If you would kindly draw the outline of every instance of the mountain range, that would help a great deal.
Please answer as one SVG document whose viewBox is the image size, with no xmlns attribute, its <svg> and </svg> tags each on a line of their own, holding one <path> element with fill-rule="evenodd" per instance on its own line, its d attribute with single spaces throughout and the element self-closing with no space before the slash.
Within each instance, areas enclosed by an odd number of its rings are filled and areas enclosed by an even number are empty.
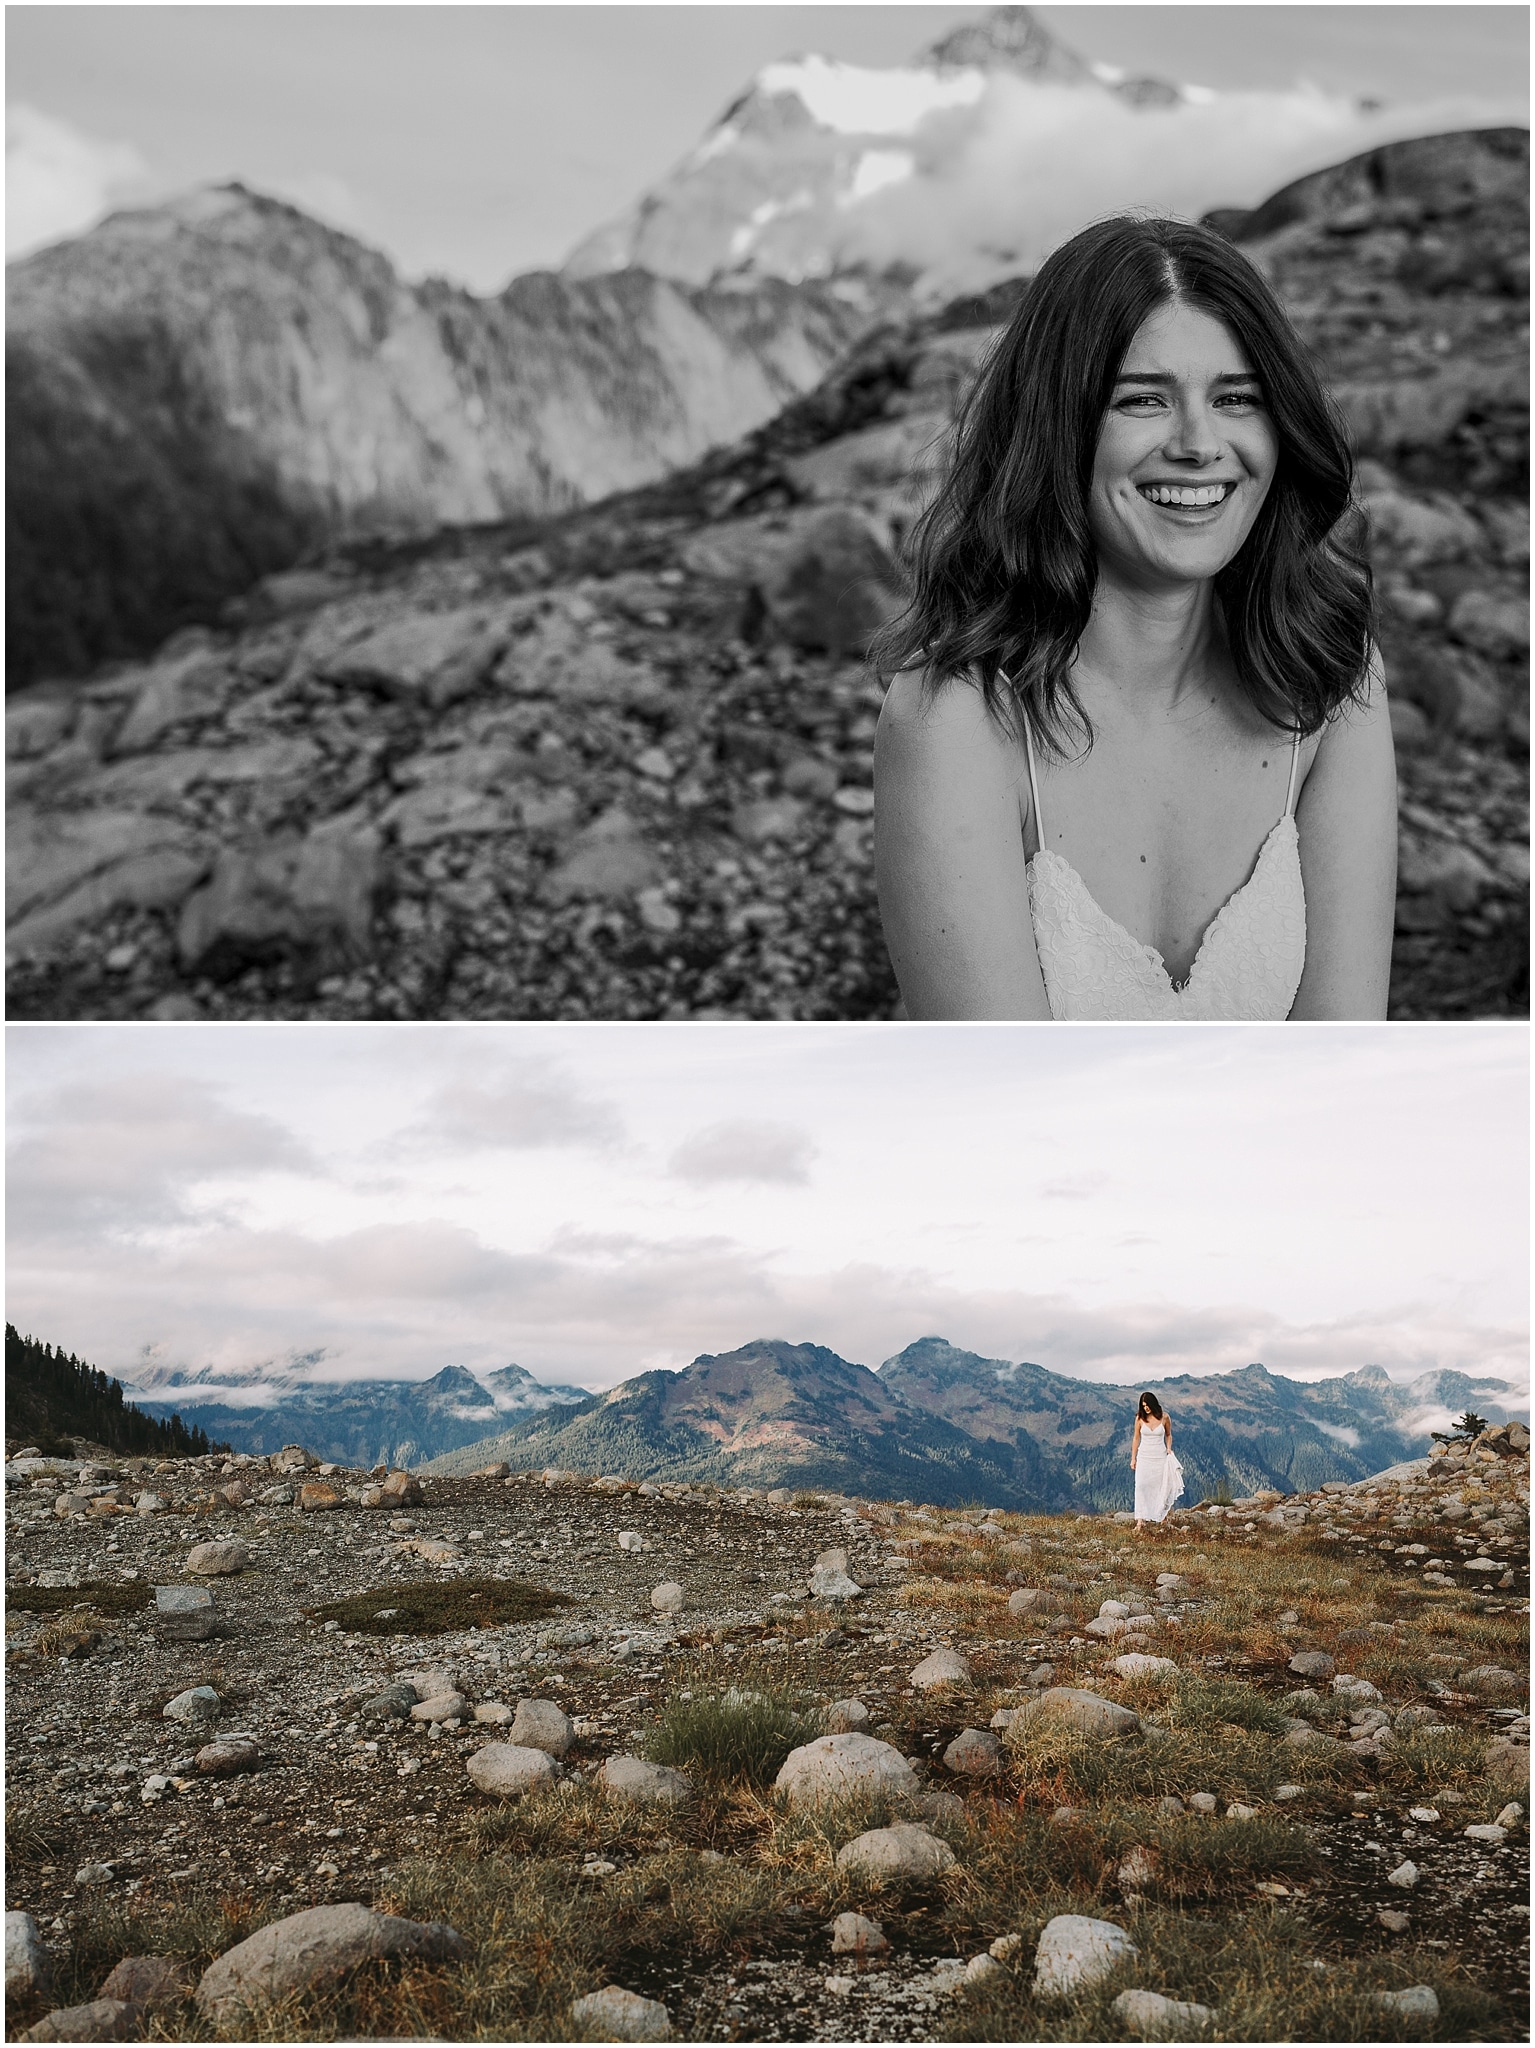
<svg viewBox="0 0 1535 2048">
<path fill-rule="evenodd" d="M 321 1382 L 293 1375 L 211 1387 L 205 1374 L 169 1372 L 128 1390 L 142 1408 L 169 1407 L 236 1449 L 266 1452 L 296 1440 L 323 1457 L 357 1466 L 388 1460 L 459 1474 L 493 1461 L 740 1485 L 823 1487 L 882 1496 L 1051 1510 L 1124 1507 L 1131 1499 L 1127 1460 L 1135 1390 L 1072 1379 L 1036 1365 L 988 1358 L 926 1336 L 872 1370 L 822 1346 L 761 1339 L 722 1356 L 705 1354 L 681 1371 L 649 1370 L 601 1394 L 541 1383 L 515 1365 L 479 1377 L 453 1366 L 422 1382 Z M 1375 1365 L 1320 1383 L 1292 1381 L 1255 1364 L 1230 1373 L 1151 1382 L 1171 1417 L 1190 1496 L 1271 1486 L 1290 1492 L 1360 1477 L 1427 1452 L 1430 1428 L 1471 1406 L 1491 1420 L 1505 1419 L 1510 1391 L 1503 1381 L 1438 1369 L 1401 1386 Z M 261 1407 L 230 1401 L 231 1391 L 263 1395 Z"/>
<path fill-rule="evenodd" d="M 150 1415 L 173 1410 L 213 1439 L 242 1452 L 268 1454 L 296 1441 L 328 1460 L 367 1470 L 376 1464 L 415 1465 L 432 1456 L 476 1442 L 500 1422 L 548 1408 L 584 1404 L 592 1397 L 582 1388 L 542 1383 L 515 1363 L 479 1376 L 453 1365 L 422 1381 L 379 1380 L 319 1381 L 300 1371 L 149 1368 L 125 1392 Z"/>
</svg>

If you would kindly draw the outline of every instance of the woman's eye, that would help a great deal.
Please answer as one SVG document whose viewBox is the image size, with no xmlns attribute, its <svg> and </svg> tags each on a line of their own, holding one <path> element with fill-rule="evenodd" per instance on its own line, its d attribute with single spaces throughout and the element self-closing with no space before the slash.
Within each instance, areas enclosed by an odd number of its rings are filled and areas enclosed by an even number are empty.
<svg viewBox="0 0 1535 2048">
<path fill-rule="evenodd" d="M 1229 406 L 1246 408 L 1262 406 L 1261 394 L 1255 390 L 1227 392 L 1219 402 Z"/>
<path fill-rule="evenodd" d="M 1153 392 L 1146 392 L 1137 394 L 1130 394 L 1117 401 L 1120 408 L 1132 407 L 1155 406 L 1164 403 L 1161 394 Z"/>
</svg>

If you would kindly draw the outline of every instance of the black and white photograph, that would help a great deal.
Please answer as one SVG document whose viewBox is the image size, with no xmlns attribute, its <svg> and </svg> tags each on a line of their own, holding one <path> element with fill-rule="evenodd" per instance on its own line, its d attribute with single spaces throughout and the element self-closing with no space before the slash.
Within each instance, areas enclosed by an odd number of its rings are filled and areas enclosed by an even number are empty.
<svg viewBox="0 0 1535 2048">
<path fill-rule="evenodd" d="M 8 2031 L 22 2040 L 1523 2042 L 1528 2036 L 1528 1031 L 1514 1026 L 917 1026 L 40 1025 L 10 1029 L 7 1389 Z"/>
<path fill-rule="evenodd" d="M 41 6 L 8 9 L 8 1015 L 15 1020 L 1473 1020 L 1528 1014 L 1528 11 L 1519 7 Z"/>
</svg>

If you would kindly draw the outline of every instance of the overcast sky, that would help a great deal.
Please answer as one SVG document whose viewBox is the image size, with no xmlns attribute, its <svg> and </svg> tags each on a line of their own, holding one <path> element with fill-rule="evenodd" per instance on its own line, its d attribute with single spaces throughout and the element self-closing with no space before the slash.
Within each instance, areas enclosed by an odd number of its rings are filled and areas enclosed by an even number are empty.
<svg viewBox="0 0 1535 2048">
<path fill-rule="evenodd" d="M 690 151 L 764 63 L 811 49 L 856 65 L 894 66 L 983 8 L 924 6 L 11 6 L 6 9 L 8 255 L 83 229 L 107 209 L 234 177 L 299 204 L 386 250 L 409 277 L 438 272 L 488 292 L 525 270 L 556 265 L 594 228 L 623 210 Z M 1211 186 L 1196 202 L 1252 204 L 1273 182 L 1345 157 L 1375 138 L 1380 123 L 1355 122 L 1345 103 L 1367 94 L 1392 103 L 1394 132 L 1425 133 L 1528 118 L 1528 10 L 1522 6 L 1212 6 L 1044 6 L 1037 13 L 1087 57 L 1230 93 L 1247 93 L 1233 128 L 1205 115 L 1188 132 L 1211 159 Z M 1083 150 L 1101 172 L 1105 152 L 1132 148 L 1118 133 L 1083 137 Z M 1330 109 L 1296 99 L 1299 81 L 1340 102 Z M 1108 203 L 1134 204 L 1148 193 L 1127 188 Z M 1136 131 L 1149 147 L 1155 120 Z"/>
<path fill-rule="evenodd" d="M 1261 1363 L 1308 1378 L 1378 1362 L 1399 1377 L 1442 1364 L 1526 1382 L 1528 1047 L 1523 1027 L 1109 1027 L 1059 1031 L 980 1026 L 389 1026 L 21 1026 L 8 1031 L 10 1320 L 130 1379 L 145 1351 L 162 1363 L 243 1368 L 324 1348 L 335 1376 L 522 1364 L 540 1378 L 598 1386 L 762 1337 L 819 1342 L 871 1367 L 921 1335 L 1112 1382 Z"/>
</svg>

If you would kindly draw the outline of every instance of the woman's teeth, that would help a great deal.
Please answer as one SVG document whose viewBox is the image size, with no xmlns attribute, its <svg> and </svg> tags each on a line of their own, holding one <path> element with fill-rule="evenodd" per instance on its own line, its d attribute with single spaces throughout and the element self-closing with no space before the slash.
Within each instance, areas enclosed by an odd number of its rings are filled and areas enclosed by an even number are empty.
<svg viewBox="0 0 1535 2048">
<path fill-rule="evenodd" d="M 1141 494 L 1153 502 L 1169 506 L 1207 507 L 1223 503 L 1233 486 L 1227 482 L 1204 486 L 1185 486 L 1179 487 L 1160 485 L 1139 487 Z"/>
</svg>

